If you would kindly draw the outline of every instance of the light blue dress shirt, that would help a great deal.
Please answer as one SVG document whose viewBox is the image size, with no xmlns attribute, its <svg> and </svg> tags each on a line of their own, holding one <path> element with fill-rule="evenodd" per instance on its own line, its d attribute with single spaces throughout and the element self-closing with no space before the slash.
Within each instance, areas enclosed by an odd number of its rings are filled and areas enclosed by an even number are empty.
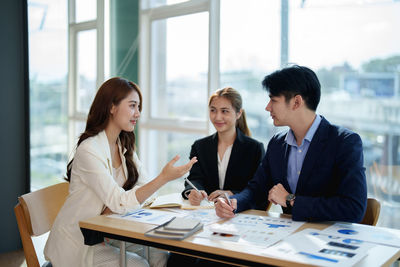
<svg viewBox="0 0 400 267">
<path fill-rule="evenodd" d="M 288 160 L 287 173 L 287 177 L 290 188 L 293 194 L 294 192 L 295 194 L 298 181 L 301 171 L 304 160 L 305 157 L 312 139 L 321 122 L 321 117 L 318 115 L 316 115 L 316 118 L 307 132 L 300 146 L 297 145 L 295 136 L 292 130 L 290 129 L 285 139 L 286 143 L 290 146 L 290 151 Z"/>
</svg>

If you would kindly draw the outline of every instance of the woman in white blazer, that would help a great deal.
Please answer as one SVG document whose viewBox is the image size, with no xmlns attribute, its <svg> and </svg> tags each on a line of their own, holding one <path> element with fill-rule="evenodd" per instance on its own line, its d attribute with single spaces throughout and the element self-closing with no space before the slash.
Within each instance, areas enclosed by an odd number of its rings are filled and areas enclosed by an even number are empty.
<svg viewBox="0 0 400 267">
<path fill-rule="evenodd" d="M 89 112 L 85 131 L 80 135 L 74 157 L 69 163 L 67 169 L 67 179 L 70 183 L 69 190 L 69 196 L 60 211 L 52 227 L 44 252 L 45 256 L 55 267 L 64 266 L 118 266 L 119 252 L 113 247 L 102 243 L 92 246 L 84 246 L 84 239 L 78 224 L 80 220 L 111 212 L 122 214 L 137 208 L 158 189 L 167 182 L 180 177 L 190 170 L 197 159 L 193 159 L 185 165 L 175 167 L 174 163 L 179 159 L 178 155 L 168 163 L 157 177 L 152 180 L 148 180 L 142 165 L 135 152 L 135 135 L 133 131 L 142 110 L 142 97 L 139 87 L 134 83 L 122 78 L 114 77 L 103 83 L 96 95 Z M 136 254 L 128 254 L 127 266 L 148 266 L 147 261 Z M 166 259 L 161 264 L 165 263 Z"/>
</svg>

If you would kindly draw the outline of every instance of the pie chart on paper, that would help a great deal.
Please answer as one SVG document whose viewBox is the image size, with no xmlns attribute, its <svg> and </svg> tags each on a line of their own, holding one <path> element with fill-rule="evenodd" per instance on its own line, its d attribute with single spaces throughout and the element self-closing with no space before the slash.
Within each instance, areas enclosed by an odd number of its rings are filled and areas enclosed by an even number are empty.
<svg viewBox="0 0 400 267">
<path fill-rule="evenodd" d="M 354 230 L 348 229 L 341 229 L 337 231 L 340 232 L 338 233 L 349 235 L 353 235 L 358 234 L 358 232 Z"/>
<path fill-rule="evenodd" d="M 344 239 L 343 242 L 349 244 L 360 244 L 364 242 L 362 240 L 354 239 Z"/>
</svg>

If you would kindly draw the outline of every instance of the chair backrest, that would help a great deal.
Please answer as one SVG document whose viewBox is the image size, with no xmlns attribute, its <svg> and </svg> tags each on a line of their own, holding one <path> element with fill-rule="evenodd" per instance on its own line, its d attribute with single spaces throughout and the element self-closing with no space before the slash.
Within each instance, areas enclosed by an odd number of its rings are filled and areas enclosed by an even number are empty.
<svg viewBox="0 0 400 267">
<path fill-rule="evenodd" d="M 367 207 L 366 212 L 363 219 L 360 223 L 363 224 L 375 226 L 377 223 L 380 213 L 380 202 L 377 200 L 373 198 L 368 198 L 367 203 Z"/>
<path fill-rule="evenodd" d="M 57 184 L 23 195 L 18 198 L 19 202 L 14 209 L 23 246 L 25 256 L 28 267 L 35 266 L 33 267 L 40 266 L 37 255 L 32 240 L 32 236 L 38 236 L 47 232 L 51 229 L 53 223 L 59 211 L 63 205 L 68 195 L 69 183 L 64 182 Z"/>
</svg>

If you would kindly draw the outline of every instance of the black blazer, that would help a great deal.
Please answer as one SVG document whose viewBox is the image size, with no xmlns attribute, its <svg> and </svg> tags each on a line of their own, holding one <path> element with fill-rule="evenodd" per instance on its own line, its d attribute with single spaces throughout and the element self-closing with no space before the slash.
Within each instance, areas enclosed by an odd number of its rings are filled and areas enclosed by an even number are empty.
<svg viewBox="0 0 400 267">
<path fill-rule="evenodd" d="M 235 194 L 245 188 L 248 182 L 253 176 L 258 167 L 265 152 L 263 144 L 245 135 L 236 127 L 236 138 L 233 145 L 232 150 L 227 168 L 223 190 L 230 190 Z M 191 148 L 190 159 L 196 155 L 198 161 L 191 169 L 188 178 L 199 190 L 205 190 L 209 194 L 216 190 L 220 189 L 219 186 L 218 161 L 217 157 L 218 141 L 218 133 L 212 135 L 195 141 Z M 181 195 L 186 198 L 184 192 L 193 188 L 185 182 L 185 188 Z"/>
</svg>

